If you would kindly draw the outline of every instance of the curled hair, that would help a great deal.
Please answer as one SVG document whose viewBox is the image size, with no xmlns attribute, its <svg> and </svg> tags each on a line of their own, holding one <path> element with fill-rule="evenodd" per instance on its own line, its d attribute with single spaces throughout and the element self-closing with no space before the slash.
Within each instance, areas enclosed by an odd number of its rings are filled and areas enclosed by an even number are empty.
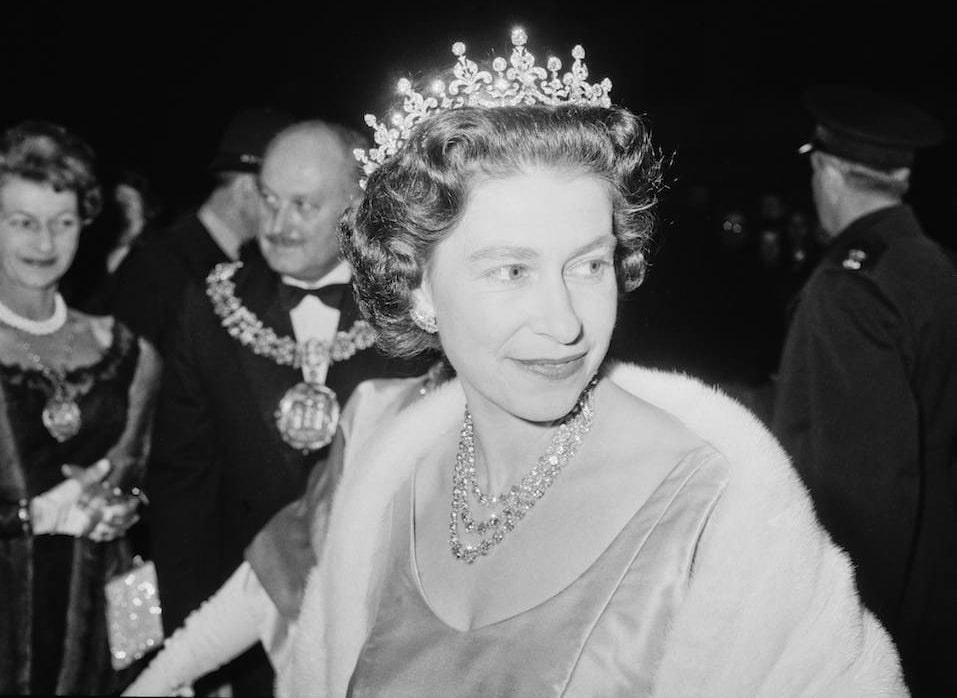
<svg viewBox="0 0 957 698">
<path fill-rule="evenodd" d="M 617 239 L 615 266 L 620 290 L 631 291 L 641 283 L 645 269 L 645 253 L 655 227 L 654 210 L 662 181 L 662 158 L 652 143 L 645 121 L 624 108 L 562 104 L 487 108 L 467 107 L 438 113 L 420 123 L 400 150 L 370 175 L 362 201 L 345 217 L 340 228 L 340 245 L 354 270 L 354 283 L 361 311 L 378 331 L 380 348 L 393 355 L 408 357 L 439 347 L 437 338 L 416 327 L 409 316 L 413 294 L 436 247 L 463 215 L 472 186 L 482 181 L 502 178 L 543 167 L 595 176 L 607 184 L 612 195 L 614 235 Z"/>
<path fill-rule="evenodd" d="M 5 131 L 0 139 L 0 186 L 5 185 L 10 178 L 18 177 L 35 183 L 48 185 L 58 192 L 74 192 L 77 198 L 79 212 L 82 219 L 89 222 L 100 213 L 102 206 L 102 195 L 100 186 L 94 171 L 95 156 L 92 150 L 84 141 L 61 126 L 52 123 L 39 121 L 28 121 L 17 124 Z"/>
</svg>

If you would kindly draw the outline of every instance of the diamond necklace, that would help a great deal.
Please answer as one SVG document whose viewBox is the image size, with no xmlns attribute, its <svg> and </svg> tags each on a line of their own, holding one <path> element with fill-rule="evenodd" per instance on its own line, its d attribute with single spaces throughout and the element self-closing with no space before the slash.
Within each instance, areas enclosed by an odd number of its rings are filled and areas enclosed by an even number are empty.
<svg viewBox="0 0 957 698">
<path fill-rule="evenodd" d="M 559 426 L 544 453 L 520 481 L 501 494 L 490 495 L 482 491 L 476 479 L 474 433 L 472 418 L 467 406 L 465 412 L 452 479 L 452 490 L 449 531 L 449 543 L 453 557 L 469 564 L 474 563 L 479 557 L 488 555 L 535 505 L 553 483 L 564 467 L 574 456 L 593 422 L 593 388 L 597 381 L 596 376 L 586 386 L 573 409 Z M 494 509 L 486 520 L 476 521 L 472 514 L 470 498 L 485 509 Z M 468 534 L 479 537 L 478 545 L 464 544 L 460 538 L 460 526 Z"/>
</svg>

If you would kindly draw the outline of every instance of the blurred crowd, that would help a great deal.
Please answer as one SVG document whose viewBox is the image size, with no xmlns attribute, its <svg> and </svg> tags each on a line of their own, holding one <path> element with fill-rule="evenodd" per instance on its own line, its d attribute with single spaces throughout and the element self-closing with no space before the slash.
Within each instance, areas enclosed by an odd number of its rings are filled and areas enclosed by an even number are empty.
<svg viewBox="0 0 957 698">
<path fill-rule="evenodd" d="M 743 182 L 739 194 L 716 194 L 704 184 L 678 188 L 663 202 L 662 229 L 651 254 L 648 280 L 638 292 L 625 299 L 612 353 L 619 357 L 669 369 L 681 370 L 706 378 L 741 399 L 762 418 L 769 421 L 773 398 L 773 385 L 785 339 L 789 317 L 798 294 L 820 258 L 827 241 L 807 196 L 758 189 Z"/>
</svg>

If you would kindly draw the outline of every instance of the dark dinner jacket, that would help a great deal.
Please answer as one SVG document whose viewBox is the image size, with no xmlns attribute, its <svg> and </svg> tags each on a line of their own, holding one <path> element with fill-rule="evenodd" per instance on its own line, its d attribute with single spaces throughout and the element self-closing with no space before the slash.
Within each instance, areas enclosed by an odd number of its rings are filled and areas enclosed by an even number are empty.
<svg viewBox="0 0 957 698">
<path fill-rule="evenodd" d="M 229 261 L 229 257 L 218 245 L 194 211 L 181 217 L 168 228 L 157 232 L 143 240 L 138 239 L 124 261 L 117 270 L 111 304 L 112 314 L 133 330 L 136 334 L 149 340 L 159 350 L 164 350 L 167 332 L 175 325 L 181 299 L 189 283 L 202 284 L 209 271 L 218 263 Z"/>
<path fill-rule="evenodd" d="M 272 515 L 303 492 L 311 467 L 324 459 L 326 449 L 305 454 L 284 443 L 275 424 L 274 413 L 283 394 L 302 379 L 301 371 L 254 353 L 225 331 L 203 287 L 192 285 L 184 295 L 179 322 L 167 341 L 163 384 L 160 392 L 147 483 L 151 499 L 153 545 L 167 632 L 181 624 L 187 614 L 213 593 L 242 560 L 244 548 Z M 279 279 L 254 248 L 247 248 L 243 266 L 233 278 L 240 301 L 280 336 L 293 336 L 291 320 L 278 302 Z M 326 382 L 343 406 L 356 385 L 367 378 L 418 375 L 422 363 L 387 358 L 372 347 L 330 367 Z M 350 328 L 359 315 L 353 295 L 347 292 L 340 310 L 339 330 Z"/>
</svg>

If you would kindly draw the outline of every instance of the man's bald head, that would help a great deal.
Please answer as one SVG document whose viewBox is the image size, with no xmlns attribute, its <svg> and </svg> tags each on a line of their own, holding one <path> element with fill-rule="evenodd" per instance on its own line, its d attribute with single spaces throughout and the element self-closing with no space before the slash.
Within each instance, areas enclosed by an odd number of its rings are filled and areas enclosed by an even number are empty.
<svg viewBox="0 0 957 698">
<path fill-rule="evenodd" d="M 344 176 L 350 187 L 357 187 L 361 172 L 361 168 L 353 153 L 356 148 L 368 148 L 368 139 L 357 131 L 338 124 L 317 120 L 311 120 L 294 124 L 281 131 L 271 140 L 264 154 L 264 164 L 271 157 L 284 157 L 289 153 L 299 152 L 301 160 L 317 162 L 327 162 Z"/>
<path fill-rule="evenodd" d="M 358 133 L 339 125 L 321 121 L 307 121 L 290 126 L 278 134 L 266 149 L 260 176 L 260 187 L 264 210 L 259 242 L 264 255 L 272 268 L 279 273 L 309 281 L 319 279 L 340 261 L 336 233 L 339 219 L 358 193 L 359 166 L 353 155 L 353 149 L 367 145 Z"/>
</svg>

